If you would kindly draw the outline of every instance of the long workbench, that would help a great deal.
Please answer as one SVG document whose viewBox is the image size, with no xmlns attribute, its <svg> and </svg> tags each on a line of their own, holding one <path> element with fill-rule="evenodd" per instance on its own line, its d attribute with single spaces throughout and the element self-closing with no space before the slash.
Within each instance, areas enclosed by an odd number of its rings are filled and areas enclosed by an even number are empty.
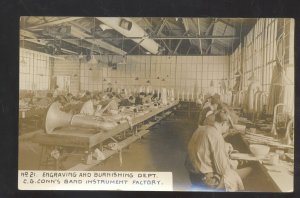
<svg viewBox="0 0 300 198">
<path fill-rule="evenodd" d="M 156 108 L 149 109 L 149 112 L 144 115 L 139 116 L 132 119 L 132 129 L 128 122 L 121 123 L 114 128 L 108 131 L 100 131 L 95 129 L 91 129 L 74 127 L 68 127 L 56 130 L 51 133 L 52 134 L 40 133 L 36 134 L 32 139 L 32 142 L 37 143 L 45 147 L 50 147 L 77 148 L 89 152 L 88 156 L 91 155 L 92 149 L 97 146 L 102 144 L 105 141 L 109 139 L 114 139 L 113 137 L 126 131 L 131 130 L 133 131 L 133 135 L 118 143 L 120 146 L 123 147 L 136 140 L 142 136 L 147 133 L 147 129 L 155 124 L 163 118 L 170 113 L 165 113 L 175 107 L 179 103 L 174 101 L 174 103 Z M 94 164 L 99 162 L 85 162 L 87 163 L 71 168 L 73 170 L 85 170 L 90 168 L 90 164 Z M 166 114 L 155 120 L 139 127 L 139 125 L 161 114 Z M 107 150 L 103 152 L 106 158 L 113 154 L 117 152 L 116 150 Z M 119 148 L 119 150 L 123 148 Z"/>
<path fill-rule="evenodd" d="M 258 164 L 261 169 L 266 176 L 266 179 L 272 183 L 275 190 L 279 192 L 292 192 L 294 188 L 294 173 L 290 171 L 291 167 L 291 164 L 287 163 L 286 161 L 280 160 L 278 165 L 265 164 L 263 160 L 258 160 Z M 249 142 L 245 137 L 245 135 L 240 134 L 243 141 L 245 145 L 249 148 L 250 143 Z"/>
</svg>

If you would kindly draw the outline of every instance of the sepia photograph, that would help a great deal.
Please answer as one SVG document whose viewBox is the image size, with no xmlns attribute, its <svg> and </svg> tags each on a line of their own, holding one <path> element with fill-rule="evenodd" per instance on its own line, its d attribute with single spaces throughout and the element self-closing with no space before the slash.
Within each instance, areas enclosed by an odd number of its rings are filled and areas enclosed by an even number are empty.
<svg viewBox="0 0 300 198">
<path fill-rule="evenodd" d="M 137 190 L 158 191 L 265 192 L 294 192 L 294 117 L 295 93 L 294 72 L 295 67 L 294 54 L 294 38 L 295 20 L 291 18 L 256 18 L 174 17 L 107 17 L 21 16 L 19 23 L 19 87 L 18 186 L 20 190 L 120 190 L 133 191 Z"/>
</svg>

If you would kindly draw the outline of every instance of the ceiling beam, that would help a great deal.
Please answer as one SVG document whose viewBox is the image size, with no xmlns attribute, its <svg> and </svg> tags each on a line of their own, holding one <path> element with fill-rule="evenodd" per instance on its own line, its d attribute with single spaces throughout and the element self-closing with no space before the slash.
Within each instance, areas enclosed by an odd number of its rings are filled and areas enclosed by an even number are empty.
<svg viewBox="0 0 300 198">
<path fill-rule="evenodd" d="M 24 36 L 24 35 L 20 35 L 20 41 L 22 41 L 23 41 L 21 45 L 21 42 L 20 43 L 20 47 L 24 47 L 24 41 L 27 41 L 33 43 L 44 46 L 48 43 L 47 42 L 43 40 L 34 38 L 32 39 L 26 39 Z M 78 53 L 65 48 L 61 48 L 62 51 L 70 54 L 76 54 Z M 26 35 L 26 37 L 30 36 L 35 37 L 35 35 L 28 33 L 25 32 L 24 34 Z"/>
<path fill-rule="evenodd" d="M 156 36 L 162 35 L 162 31 L 167 24 L 168 20 L 167 22 L 167 18 L 164 18 L 163 21 L 158 30 L 156 33 Z M 164 40 L 160 39 L 164 45 L 168 50 L 169 52 L 173 52 L 172 51 L 165 42 Z"/>
<path fill-rule="evenodd" d="M 185 28 L 185 32 L 189 33 L 188 32 L 190 31 L 188 23 L 188 20 L 186 18 L 182 18 L 184 27 Z M 193 45 L 192 41 L 191 40 L 190 38 L 189 40 L 190 44 Z"/>
<path fill-rule="evenodd" d="M 145 21 L 152 32 L 153 33 L 155 33 L 155 31 L 152 26 L 152 25 L 147 18 L 143 17 L 144 22 Z M 169 52 L 173 52 L 172 51 L 169 47 L 164 40 L 161 40 L 164 45 L 168 50 Z M 165 37 L 165 33 L 164 35 L 161 31 L 160 34 L 160 35 Z"/>
<path fill-rule="evenodd" d="M 115 53 L 120 55 L 124 55 L 128 53 L 124 51 L 123 50 L 116 47 L 110 44 L 99 39 L 93 39 L 95 38 L 90 39 L 86 39 L 92 36 L 86 33 L 85 33 L 78 28 L 73 25 L 77 24 L 75 25 L 78 26 L 80 25 L 73 22 L 72 21 L 71 34 L 74 36 L 84 40 L 91 43 L 97 47 L 99 47 Z M 85 31 L 89 32 L 90 31 L 85 29 Z M 68 39 L 63 39 L 66 40 Z"/>
<path fill-rule="evenodd" d="M 215 40 L 213 39 L 212 39 L 210 44 L 207 49 L 207 50 L 211 50 L 211 48 Z M 223 37 L 225 33 L 228 26 L 229 25 L 225 24 L 225 27 L 223 31 L 222 35 Z M 222 23 L 224 22 L 219 21 Z"/>
<path fill-rule="evenodd" d="M 215 24 L 218 20 L 216 17 L 210 24 L 205 33 L 205 36 L 208 36 L 214 27 Z"/>
<path fill-rule="evenodd" d="M 167 19 L 165 17 L 162 22 L 156 29 L 157 29 L 156 34 L 156 35 L 160 35 L 160 34 L 167 23 Z"/>
<path fill-rule="evenodd" d="M 41 38 L 39 35 L 29 31 L 21 29 L 20 32 L 20 37 L 21 40 L 25 40 L 30 42 L 42 45 L 45 45 L 46 43 L 46 41 L 51 41 L 56 40 L 53 38 L 49 39 Z M 86 49 L 91 49 L 92 45 L 91 44 L 87 46 L 87 45 L 80 44 L 78 41 L 80 40 L 78 39 L 74 39 L 70 40 L 62 40 L 65 41 L 67 43 L 74 45 L 76 45 L 77 47 L 88 48 Z M 92 51 L 99 52 L 95 50 L 94 50 Z M 26 37 L 28 38 L 25 38 Z"/>
<path fill-rule="evenodd" d="M 180 40 L 177 45 L 173 53 L 174 55 L 176 53 L 183 40 L 184 39 L 180 39 Z M 182 35 L 184 36 L 188 33 L 186 32 Z"/>
<path fill-rule="evenodd" d="M 222 40 L 222 39 L 226 40 L 239 39 L 239 37 L 237 36 L 201 36 L 195 35 L 197 36 L 153 36 L 135 37 L 128 37 L 124 38 L 118 37 L 99 37 L 95 38 L 95 40 L 110 39 L 144 39 L 148 39 L 161 40 L 159 39 L 166 40 L 173 40 L 190 39 L 199 39 L 203 40 L 212 39 L 218 39 Z M 83 39 L 94 39 L 91 37 L 86 37 Z M 186 32 L 185 34 L 187 34 Z"/>
<path fill-rule="evenodd" d="M 183 40 L 182 38 L 178 43 L 173 53 L 173 54 L 177 54 L 176 53 L 179 47 Z"/>
<path fill-rule="evenodd" d="M 215 26 L 215 24 L 218 20 L 219 19 L 215 18 L 210 25 L 207 30 L 205 34 L 207 37 L 210 33 L 210 31 L 211 33 L 212 31 L 211 36 L 213 36 L 213 31 Z M 215 39 L 211 39 L 210 42 L 210 43 L 207 48 L 205 52 L 207 54 L 209 53 L 207 52 L 211 50 L 211 45 L 212 47 L 213 41 Z"/>
<path fill-rule="evenodd" d="M 142 28 L 137 24 L 130 18 L 126 17 L 109 17 L 111 18 L 103 17 L 96 17 L 98 20 L 107 25 L 126 37 L 143 37 L 147 36 L 147 34 L 143 28 Z M 137 39 L 132 39 L 134 42 L 139 43 L 145 49 L 152 54 L 156 54 L 160 53 L 160 46 L 157 42 L 152 39 L 148 39 L 141 38 Z M 127 29 L 120 26 L 121 21 L 124 20 L 131 23 L 131 28 Z M 144 41 L 140 43 L 141 39 L 142 40 Z"/>
<path fill-rule="evenodd" d="M 198 17 L 197 19 L 197 23 L 198 31 L 198 35 L 201 36 L 200 22 Z M 202 43 L 200 38 L 199 41 L 199 47 L 201 55 L 203 54 L 202 49 Z"/>
<path fill-rule="evenodd" d="M 30 29 L 40 28 L 42 27 L 56 25 L 63 23 L 69 22 L 72 21 L 83 18 L 84 17 L 68 17 L 61 19 L 57 20 L 44 23 L 36 25 L 30 26 L 31 27 L 26 27 L 27 30 L 27 28 Z"/>
<path fill-rule="evenodd" d="M 227 25 L 228 26 L 233 27 L 231 28 L 235 28 L 236 27 L 232 24 L 222 19 L 219 19 L 219 21 Z"/>
<path fill-rule="evenodd" d="M 20 29 L 20 38 L 21 36 L 28 37 L 34 39 L 39 39 L 38 37 L 40 36 L 36 34 L 26 30 L 22 29 Z M 41 39 L 43 38 L 39 38 Z"/>
<path fill-rule="evenodd" d="M 78 40 L 83 39 L 89 41 L 96 40 L 94 41 L 99 41 L 105 39 L 122 40 L 141 39 L 148 39 L 161 40 L 159 39 L 166 40 L 179 40 L 184 39 L 182 40 L 191 39 L 196 39 L 207 40 L 211 39 L 228 40 L 232 40 L 241 39 L 237 36 L 173 36 L 165 37 L 161 36 L 147 37 L 148 36 L 142 37 L 123 37 L 125 38 L 119 37 L 98 37 L 94 38 L 89 36 L 89 37 L 70 38 L 63 38 L 63 40 L 67 41 L 74 40 Z M 38 37 L 35 39 L 53 40 L 51 37 L 51 39 L 49 38 Z"/>
</svg>

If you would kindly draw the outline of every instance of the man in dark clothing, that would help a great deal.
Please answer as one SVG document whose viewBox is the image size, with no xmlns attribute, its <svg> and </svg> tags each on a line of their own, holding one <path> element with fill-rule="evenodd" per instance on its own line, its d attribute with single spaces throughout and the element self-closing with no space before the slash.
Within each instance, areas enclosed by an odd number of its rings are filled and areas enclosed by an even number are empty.
<svg viewBox="0 0 300 198">
<path fill-rule="evenodd" d="M 143 105 L 143 98 L 145 97 L 145 93 L 144 92 L 140 92 L 139 96 L 136 97 L 135 101 L 135 105 Z"/>
<path fill-rule="evenodd" d="M 135 104 L 135 102 L 133 96 L 131 96 L 127 99 L 128 98 L 123 99 L 119 102 L 119 106 L 130 106 Z"/>
</svg>

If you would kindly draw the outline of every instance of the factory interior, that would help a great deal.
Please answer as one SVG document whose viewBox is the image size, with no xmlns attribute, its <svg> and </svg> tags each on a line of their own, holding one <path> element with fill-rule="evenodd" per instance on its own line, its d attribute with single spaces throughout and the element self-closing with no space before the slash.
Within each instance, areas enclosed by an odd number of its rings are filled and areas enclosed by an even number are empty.
<svg viewBox="0 0 300 198">
<path fill-rule="evenodd" d="M 193 140 L 205 144 L 209 141 L 213 145 L 217 138 L 211 140 L 204 129 L 219 131 L 215 123 L 219 123 L 217 115 L 226 114 L 227 130 L 219 134 L 224 137 L 220 141 L 232 145 L 230 152 L 226 153 L 226 161 L 230 162 L 230 170 L 236 170 L 245 163 L 251 165 L 251 170 L 246 178 L 242 178 L 242 188 L 231 188 L 235 190 L 266 192 L 291 192 L 294 188 L 294 20 L 289 18 L 193 18 L 171 17 L 71 17 L 25 16 L 20 18 L 19 85 L 19 170 L 142 171 L 173 172 L 173 191 L 191 191 L 194 184 L 187 163 L 192 151 L 190 145 Z M 228 176 L 220 174 L 213 164 L 216 158 L 211 161 L 201 161 L 200 169 L 195 172 L 206 175 L 204 164 L 211 164 L 213 173 L 224 178 L 225 189 L 231 189 L 227 185 Z M 222 152 L 213 146 L 204 152 L 202 145 L 198 145 L 197 157 L 208 152 L 215 153 Z M 205 131 L 202 135 L 195 136 L 199 131 Z M 238 162 L 237 166 L 232 165 L 231 161 Z"/>
</svg>

